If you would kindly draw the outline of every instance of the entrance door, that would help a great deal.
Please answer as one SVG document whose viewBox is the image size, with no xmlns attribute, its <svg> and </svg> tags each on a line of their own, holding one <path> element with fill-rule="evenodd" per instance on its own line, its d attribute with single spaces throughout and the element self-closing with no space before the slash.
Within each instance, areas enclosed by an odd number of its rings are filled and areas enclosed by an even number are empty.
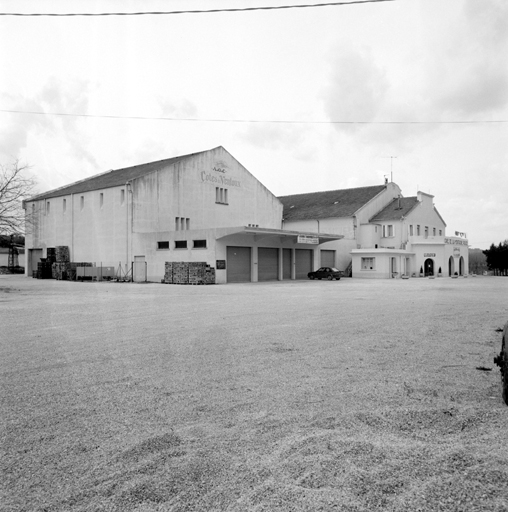
<svg viewBox="0 0 508 512">
<path fill-rule="evenodd" d="M 308 273 L 312 271 L 312 255 L 313 251 L 305 249 L 296 249 L 295 254 L 296 260 L 295 279 L 306 279 Z"/>
<path fill-rule="evenodd" d="M 464 275 L 464 258 L 461 256 L 459 259 L 459 275 L 462 276 Z"/>
<path fill-rule="evenodd" d="M 258 281 L 278 280 L 278 248 L 258 248 Z"/>
<path fill-rule="evenodd" d="M 290 280 L 291 278 L 291 249 L 283 249 L 283 280 Z"/>
<path fill-rule="evenodd" d="M 424 265 L 424 275 L 427 276 L 433 276 L 434 274 L 434 261 L 431 259 L 429 258 L 425 260 Z"/>
<path fill-rule="evenodd" d="M 251 282 L 251 247 L 241 247 L 227 246 L 227 283 Z"/>
<path fill-rule="evenodd" d="M 449 259 L 448 266 L 449 276 L 455 275 L 454 274 L 455 271 L 454 266 L 454 260 L 452 256 L 450 256 Z"/>
<path fill-rule="evenodd" d="M 29 249 L 28 251 L 27 272 L 28 277 L 33 275 L 33 271 L 37 271 L 39 265 L 36 265 L 40 262 L 43 253 L 42 249 Z"/>
<path fill-rule="evenodd" d="M 145 256 L 135 256 L 133 264 L 133 282 L 145 282 L 147 278 L 146 273 L 146 267 Z"/>
</svg>

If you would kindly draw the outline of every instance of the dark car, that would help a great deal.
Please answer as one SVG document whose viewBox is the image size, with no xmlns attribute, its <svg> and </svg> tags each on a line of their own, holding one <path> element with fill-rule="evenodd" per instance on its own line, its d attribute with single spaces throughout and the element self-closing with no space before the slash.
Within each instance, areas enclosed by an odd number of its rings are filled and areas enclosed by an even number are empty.
<svg viewBox="0 0 508 512">
<path fill-rule="evenodd" d="M 321 279 L 325 278 L 329 280 L 334 280 L 332 279 L 340 280 L 343 274 L 343 272 L 333 267 L 322 267 L 317 270 L 309 273 L 308 274 L 309 279 L 313 280 L 314 279 Z"/>
</svg>

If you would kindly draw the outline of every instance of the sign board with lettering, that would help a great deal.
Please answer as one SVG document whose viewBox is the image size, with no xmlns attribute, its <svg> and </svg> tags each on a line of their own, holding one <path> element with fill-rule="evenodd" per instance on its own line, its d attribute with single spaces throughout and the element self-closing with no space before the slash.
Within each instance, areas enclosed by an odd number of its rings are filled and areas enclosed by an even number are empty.
<svg viewBox="0 0 508 512">
<path fill-rule="evenodd" d="M 319 244 L 319 239 L 317 236 L 307 235 L 298 235 L 297 242 L 297 243 L 312 244 Z"/>
<path fill-rule="evenodd" d="M 436 257 L 436 254 L 434 253 L 424 253 L 424 257 Z"/>
</svg>

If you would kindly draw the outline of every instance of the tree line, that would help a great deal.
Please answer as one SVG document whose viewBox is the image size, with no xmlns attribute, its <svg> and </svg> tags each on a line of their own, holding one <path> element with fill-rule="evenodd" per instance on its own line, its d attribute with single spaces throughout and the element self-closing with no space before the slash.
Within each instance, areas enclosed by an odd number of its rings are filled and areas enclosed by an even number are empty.
<svg viewBox="0 0 508 512">
<path fill-rule="evenodd" d="M 483 251 L 486 257 L 487 264 L 488 268 L 494 272 L 494 275 L 508 276 L 508 238 L 504 242 L 500 242 L 497 246 L 495 244 L 491 244 L 490 248 Z"/>
</svg>

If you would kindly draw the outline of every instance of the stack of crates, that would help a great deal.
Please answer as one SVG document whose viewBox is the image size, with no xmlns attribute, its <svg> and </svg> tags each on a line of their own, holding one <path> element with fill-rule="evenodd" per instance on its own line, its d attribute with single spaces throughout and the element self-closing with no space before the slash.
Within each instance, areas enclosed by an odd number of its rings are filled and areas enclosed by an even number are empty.
<svg viewBox="0 0 508 512">
<path fill-rule="evenodd" d="M 52 278 L 59 280 L 65 280 L 69 279 L 71 268 L 71 262 L 56 262 L 52 264 Z"/>
<path fill-rule="evenodd" d="M 188 262 L 173 262 L 173 284 L 188 284 L 189 280 L 189 271 Z"/>
<path fill-rule="evenodd" d="M 171 262 L 165 262 L 165 271 L 164 276 L 163 283 L 172 284 L 173 284 L 173 263 Z"/>
<path fill-rule="evenodd" d="M 215 284 L 215 268 L 212 267 L 204 262 L 165 262 L 165 270 L 163 283 L 176 284 L 190 284 L 194 285 L 201 284 Z"/>
<path fill-rule="evenodd" d="M 36 277 L 39 279 L 51 279 L 52 277 L 52 263 L 47 261 L 47 258 L 41 258 L 39 263 L 38 261 L 37 266 L 37 272 Z"/>
<path fill-rule="evenodd" d="M 70 261 L 70 257 L 69 250 L 68 246 L 58 246 L 55 248 L 55 252 L 56 262 L 68 262 Z"/>
</svg>

